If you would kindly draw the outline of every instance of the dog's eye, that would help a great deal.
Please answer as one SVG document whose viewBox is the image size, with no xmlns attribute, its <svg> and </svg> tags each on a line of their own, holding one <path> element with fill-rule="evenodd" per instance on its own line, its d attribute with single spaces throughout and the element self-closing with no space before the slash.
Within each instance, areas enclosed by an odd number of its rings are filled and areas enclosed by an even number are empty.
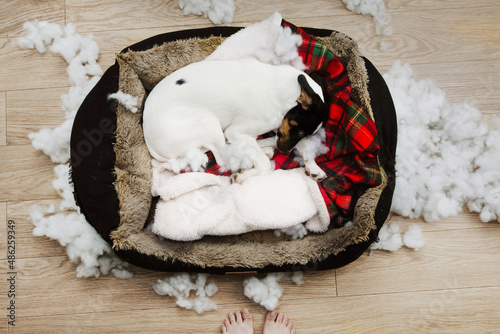
<svg viewBox="0 0 500 334">
<path fill-rule="evenodd" d="M 299 130 L 298 135 L 301 137 L 303 137 L 305 134 L 304 130 Z"/>
</svg>

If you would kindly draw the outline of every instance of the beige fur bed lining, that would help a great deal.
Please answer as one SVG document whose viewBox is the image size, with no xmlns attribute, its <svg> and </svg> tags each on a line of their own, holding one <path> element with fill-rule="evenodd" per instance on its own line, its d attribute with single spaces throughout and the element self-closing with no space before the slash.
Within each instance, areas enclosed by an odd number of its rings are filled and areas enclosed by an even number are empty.
<svg viewBox="0 0 500 334">
<path fill-rule="evenodd" d="M 192 242 L 161 241 L 158 237 L 144 228 L 150 214 L 154 207 L 151 192 L 151 172 L 150 156 L 143 138 L 141 123 L 142 107 L 146 94 L 146 90 L 150 90 L 165 76 L 190 63 L 202 60 L 216 49 L 225 38 L 219 37 L 211 37 L 204 39 L 196 38 L 171 42 L 140 52 L 129 51 L 118 55 L 117 60 L 120 66 L 119 89 L 123 92 L 139 98 L 139 111 L 133 114 L 119 104 L 117 112 L 117 126 L 115 150 L 116 156 L 115 170 L 117 179 L 115 185 L 120 204 L 120 225 L 111 235 L 114 248 L 118 250 L 135 250 L 143 254 L 155 256 L 163 260 L 178 261 L 202 267 L 228 267 L 262 268 L 269 265 L 306 264 L 311 260 L 318 261 L 337 254 L 348 246 L 368 239 L 368 234 L 375 226 L 374 216 L 379 197 L 388 182 L 382 169 L 383 183 L 377 187 L 369 189 L 360 197 L 356 205 L 352 226 L 336 229 L 331 229 L 323 234 L 310 234 L 300 240 L 290 240 L 285 237 L 276 237 L 272 231 L 262 231 L 227 237 L 208 237 Z M 356 44 L 345 35 L 335 32 L 329 37 L 317 39 L 335 53 L 345 65 L 352 85 L 353 99 L 365 108 L 373 119 L 367 87 L 367 73 Z"/>
</svg>

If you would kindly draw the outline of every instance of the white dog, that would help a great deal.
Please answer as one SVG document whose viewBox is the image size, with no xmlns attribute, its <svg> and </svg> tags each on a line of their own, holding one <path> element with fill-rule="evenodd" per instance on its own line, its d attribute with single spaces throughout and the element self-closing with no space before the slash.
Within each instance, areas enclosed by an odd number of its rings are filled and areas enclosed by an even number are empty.
<svg viewBox="0 0 500 334">
<path fill-rule="evenodd" d="M 143 132 L 148 149 L 153 157 L 162 162 L 183 157 L 193 148 L 202 148 L 212 151 L 218 164 L 223 167 L 225 163 L 226 141 L 246 148 L 254 167 L 233 175 L 233 181 L 242 182 L 247 178 L 271 167 L 270 161 L 257 142 L 257 136 L 279 128 L 276 144 L 279 151 L 287 154 L 302 139 L 316 132 L 321 126 L 328 112 L 325 106 L 322 88 L 305 73 L 289 65 L 272 65 L 261 62 L 253 58 L 239 60 L 201 61 L 182 68 L 163 79 L 150 93 L 145 103 L 143 118 Z M 325 176 L 317 165 L 312 168 L 317 173 L 312 177 L 321 178 Z M 292 120 L 286 118 L 286 114 L 295 115 Z"/>
</svg>

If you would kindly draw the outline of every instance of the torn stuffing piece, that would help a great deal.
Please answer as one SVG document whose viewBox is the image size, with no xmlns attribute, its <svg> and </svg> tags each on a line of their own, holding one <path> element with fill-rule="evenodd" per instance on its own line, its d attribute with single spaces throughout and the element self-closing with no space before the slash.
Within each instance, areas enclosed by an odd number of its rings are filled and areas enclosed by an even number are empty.
<svg viewBox="0 0 500 334">
<path fill-rule="evenodd" d="M 26 32 L 25 36 L 19 38 L 18 43 L 21 48 L 35 48 L 42 53 L 49 51 L 61 55 L 68 64 L 67 72 L 71 86 L 68 93 L 61 97 L 63 110 L 67 121 L 55 129 L 43 128 L 38 132 L 29 134 L 33 147 L 44 152 L 54 162 L 59 164 L 54 169 L 55 178 L 52 184 L 62 199 L 58 209 L 54 206 L 44 209 L 36 205 L 30 209 L 30 218 L 35 227 L 32 233 L 36 236 L 46 236 L 58 241 L 66 249 L 69 259 L 78 265 L 77 270 L 77 277 L 95 277 L 111 274 L 119 278 L 126 279 L 133 277 L 133 273 L 126 269 L 127 265 L 116 256 L 109 245 L 102 238 L 87 222 L 74 201 L 73 188 L 69 181 L 69 165 L 66 164 L 70 157 L 69 143 L 74 118 L 80 105 L 99 79 L 103 72 L 97 61 L 99 54 L 99 48 L 92 35 L 83 36 L 77 33 L 74 25 L 69 23 L 63 28 L 56 24 L 36 20 L 27 22 L 23 25 Z"/>
<path fill-rule="evenodd" d="M 117 91 L 116 93 L 109 94 L 108 96 L 108 100 L 115 100 L 121 104 L 128 110 L 133 113 L 136 113 L 138 110 L 138 102 L 139 104 L 138 98 L 133 96 L 129 94 L 127 94 L 121 91 Z"/>
<path fill-rule="evenodd" d="M 194 14 L 198 15 L 202 15 L 206 18 L 208 18 L 216 25 L 224 23 L 225 25 L 229 25 L 232 23 L 234 15 L 236 8 L 234 0 L 179 0 L 179 6 L 183 11 L 184 15 Z"/>
<path fill-rule="evenodd" d="M 177 273 L 163 280 L 158 280 L 153 286 L 153 288 L 157 294 L 167 296 L 174 297 L 177 299 L 176 304 L 180 307 L 188 310 L 193 309 L 199 314 L 209 311 L 217 310 L 218 306 L 209 299 L 219 290 L 215 283 L 207 283 L 209 274 L 199 274 Z M 194 291 L 197 297 L 193 300 L 189 298 L 192 290 Z"/>
</svg>

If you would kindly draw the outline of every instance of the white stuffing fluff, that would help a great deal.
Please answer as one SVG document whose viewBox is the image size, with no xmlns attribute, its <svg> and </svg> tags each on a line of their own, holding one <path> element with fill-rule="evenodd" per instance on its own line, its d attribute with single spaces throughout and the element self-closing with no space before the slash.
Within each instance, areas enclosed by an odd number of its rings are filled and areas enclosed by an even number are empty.
<svg viewBox="0 0 500 334">
<path fill-rule="evenodd" d="M 383 225 L 379 232 L 378 237 L 379 241 L 373 243 L 369 248 L 370 251 L 377 250 L 397 251 L 403 246 L 403 243 L 400 231 L 400 226 L 396 223 L 392 223 Z"/>
<path fill-rule="evenodd" d="M 410 66 L 396 61 L 384 77 L 390 89 L 395 106 L 398 119 L 398 135 L 396 165 L 396 184 L 391 211 L 406 217 L 413 218 L 423 217 L 427 221 L 433 221 L 458 214 L 466 203 L 470 211 L 479 213 L 483 222 L 500 220 L 500 134 L 499 128 L 488 131 L 487 125 L 481 122 L 482 113 L 471 104 L 450 104 L 446 99 L 445 93 L 430 79 L 416 81 Z"/>
<path fill-rule="evenodd" d="M 316 133 L 299 141 L 296 147 L 300 146 L 300 154 L 296 148 L 295 150 L 297 154 L 295 158 L 303 167 L 304 164 L 304 160 L 313 160 L 317 157 L 321 155 L 325 154 L 329 152 L 329 147 L 325 145 L 326 133 L 324 127 L 321 127 Z"/>
<path fill-rule="evenodd" d="M 69 164 L 62 164 L 54 167 L 54 173 L 55 177 L 52 183 L 53 188 L 57 191 L 61 198 L 61 201 L 59 206 L 59 210 L 73 210 L 78 211 L 79 209 L 75 202 L 73 194 L 73 188 L 68 181 L 70 178 L 70 171 Z M 49 213 L 54 213 L 54 211 Z"/>
<path fill-rule="evenodd" d="M 199 315 L 207 311 L 217 310 L 217 305 L 211 301 L 209 297 L 212 297 L 218 290 L 216 283 L 211 283 L 207 284 L 208 274 L 197 274 L 179 273 L 173 275 L 170 277 L 163 280 L 159 280 L 153 284 L 153 288 L 156 293 L 160 295 L 167 295 L 171 297 L 175 297 L 177 300 L 176 304 L 180 307 L 190 310 L 194 309 Z M 195 291 L 197 297 L 193 300 L 189 299 L 191 291 Z"/>
<path fill-rule="evenodd" d="M 114 99 L 115 100 L 124 106 L 125 108 L 135 114 L 138 110 L 138 98 L 131 95 L 123 92 L 122 91 L 118 91 L 114 93 L 108 95 L 108 100 Z"/>
<path fill-rule="evenodd" d="M 179 175 L 182 171 L 188 171 L 201 172 L 205 170 L 208 162 L 208 157 L 204 151 L 198 148 L 193 148 L 188 151 L 184 157 L 167 159 L 169 160 L 165 163 L 159 163 L 163 169 L 167 169 Z M 249 157 L 252 155 L 251 146 L 245 147 L 233 144 L 228 144 L 224 153 L 226 166 L 222 167 L 221 168 L 222 173 L 228 169 L 233 172 L 237 172 L 241 170 L 249 169 L 253 167 L 253 163 Z M 217 163 L 221 163 L 218 160 Z"/>
<path fill-rule="evenodd" d="M 78 265 L 76 270 L 78 278 L 85 277 L 97 277 L 104 275 L 113 274 L 116 278 L 127 279 L 133 277 L 133 273 L 125 268 L 129 265 L 121 261 L 114 253 L 108 243 L 104 241 L 94 228 L 90 226 L 83 215 L 79 211 L 74 199 L 72 186 L 69 182 L 69 164 L 55 166 L 54 170 L 55 178 L 52 184 L 62 199 L 57 210 L 53 205 L 45 210 L 36 205 L 31 208 L 30 218 L 35 227 L 32 235 L 39 236 L 46 236 L 57 241 L 66 249 L 69 259 Z"/>
<path fill-rule="evenodd" d="M 244 292 L 245 296 L 264 307 L 269 311 L 274 310 L 279 306 L 279 301 L 283 293 L 283 289 L 278 283 L 287 279 L 292 281 L 297 285 L 303 285 L 303 272 L 294 272 L 293 274 L 287 273 L 270 273 L 264 278 L 260 279 L 256 277 L 252 277 L 248 278 L 243 281 Z"/>
<path fill-rule="evenodd" d="M 41 53 L 46 52 L 48 46 L 51 52 L 61 55 L 68 64 L 67 72 L 71 86 L 69 93 L 61 97 L 63 109 L 65 113 L 66 121 L 60 126 L 54 129 L 43 128 L 38 132 L 29 134 L 33 147 L 44 152 L 54 163 L 66 163 L 70 157 L 69 144 L 73 120 L 83 100 L 98 81 L 103 72 L 97 61 L 99 54 L 99 48 L 92 35 L 82 36 L 77 33 L 74 25 L 70 22 L 63 28 L 56 24 L 36 20 L 27 22 L 23 26 L 27 35 L 18 39 L 18 45 L 23 48 L 35 48 Z"/>
<path fill-rule="evenodd" d="M 365 15 L 369 15 L 373 16 L 374 21 L 377 35 L 384 36 L 382 37 L 393 35 L 393 28 L 389 26 L 385 27 L 387 24 L 387 19 L 386 8 L 384 0 L 342 0 L 348 10 L 350 10 L 358 14 Z M 386 45 L 383 39 L 380 44 L 380 51 L 386 51 Z"/>
<path fill-rule="evenodd" d="M 403 245 L 416 251 L 419 250 L 425 246 L 426 242 L 421 229 L 417 224 L 411 224 L 408 230 L 402 238 L 399 224 L 395 223 L 389 223 L 391 224 L 386 224 L 380 229 L 378 237 L 379 241 L 375 242 L 369 247 L 370 253 L 375 250 L 398 251 Z"/>
<path fill-rule="evenodd" d="M 226 147 L 225 155 L 229 170 L 233 172 L 237 172 L 241 170 L 249 169 L 253 167 L 253 161 L 248 157 L 252 156 L 252 152 L 253 148 L 249 146 L 245 147 L 244 148 L 243 143 L 239 144 L 228 144 Z"/>
<path fill-rule="evenodd" d="M 283 234 L 285 234 L 291 236 L 291 239 L 294 240 L 303 239 L 307 234 L 307 230 L 304 224 L 298 224 L 291 227 L 277 230 L 274 231 L 274 234 L 278 237 L 279 237 Z"/>
<path fill-rule="evenodd" d="M 44 210 L 38 206 L 32 206 L 30 213 L 30 217 L 35 227 L 33 231 L 33 235 L 38 236 L 46 236 L 59 242 L 61 246 L 66 247 L 66 251 L 69 258 L 72 262 L 78 264 L 76 271 L 78 278 L 85 277 L 98 277 L 101 275 L 107 275 L 111 273 L 120 278 L 125 279 L 133 277 L 133 274 L 125 269 L 126 265 L 115 255 L 111 248 L 92 227 L 88 224 L 83 215 L 77 212 L 65 213 L 56 213 L 46 216 Z M 47 210 L 48 212 L 55 211 L 53 207 Z"/>
<path fill-rule="evenodd" d="M 409 227 L 408 231 L 403 235 L 403 242 L 406 247 L 411 248 L 417 251 L 424 247 L 426 243 L 426 242 L 421 229 L 417 224 L 411 224 Z"/>
<path fill-rule="evenodd" d="M 177 174 L 181 173 L 181 171 L 188 171 L 201 172 L 205 170 L 208 162 L 208 158 L 204 151 L 198 148 L 193 148 L 188 151 L 184 157 L 167 159 L 169 160 L 165 163 L 161 164 L 162 169 L 167 169 Z M 237 172 L 241 170 L 249 169 L 253 167 L 253 161 L 249 158 L 252 154 L 253 147 L 249 146 L 244 146 L 244 144 L 227 144 L 224 154 L 226 166 L 220 168 L 222 172 L 229 170 L 233 172 Z M 271 172 L 272 170 L 266 171 L 262 171 L 262 173 Z M 274 165 L 272 165 L 272 166 L 274 170 Z"/>
<path fill-rule="evenodd" d="M 181 171 L 186 171 L 190 170 L 196 172 L 200 172 L 204 171 L 206 166 L 208 162 L 208 158 L 204 151 L 198 148 L 192 148 L 187 152 L 185 157 L 174 159 L 176 158 L 171 158 L 165 163 L 161 164 L 162 168 L 170 170 L 177 174 L 181 173 Z"/>
<path fill-rule="evenodd" d="M 54 167 L 55 180 L 51 183 L 61 197 L 59 208 L 51 206 L 45 210 L 38 206 L 33 206 L 30 213 L 30 218 L 35 227 L 32 233 L 36 236 L 46 236 L 55 240 L 65 247 L 70 260 L 78 265 L 76 271 L 78 277 L 94 277 L 111 274 L 122 279 L 132 278 L 134 274 L 126 269 L 127 264 L 122 262 L 114 253 L 111 248 L 94 229 L 87 222 L 74 201 L 72 184 L 70 184 L 69 167 L 66 163 L 70 157 L 70 136 L 74 118 L 80 105 L 99 79 L 103 69 L 97 64 L 99 48 L 92 35 L 84 37 L 77 33 L 74 25 L 70 23 L 63 28 L 56 24 L 40 21 L 31 21 L 23 25 L 27 35 L 18 40 L 19 46 L 25 48 L 35 48 L 40 52 L 46 52 L 47 48 L 51 51 L 62 56 L 68 64 L 67 72 L 71 86 L 68 93 L 61 97 L 63 110 L 66 118 L 63 124 L 54 129 L 43 128 L 38 132 L 29 134 L 33 146 L 51 157 L 52 161 L 61 164 Z"/>
<path fill-rule="evenodd" d="M 265 278 L 259 279 L 256 277 L 252 277 L 245 279 L 243 283 L 245 296 L 264 307 L 268 310 L 273 310 L 277 308 L 279 304 L 279 301 L 283 293 L 283 288 L 279 285 L 279 281 L 283 280 L 284 274 L 282 273 L 274 273 L 268 274 Z"/>
<path fill-rule="evenodd" d="M 302 271 L 297 271 L 293 272 L 291 279 L 294 284 L 295 282 L 295 285 L 300 286 L 304 284 L 304 276 Z"/>
<path fill-rule="evenodd" d="M 38 52 L 45 53 L 47 49 L 47 45 L 51 44 L 53 40 L 59 38 L 63 35 L 63 31 L 61 27 L 57 24 L 49 23 L 45 21 L 37 21 L 24 22 L 23 27 L 26 33 L 25 37 L 21 37 L 18 41 L 19 46 L 23 48 L 27 48 L 31 49 L 36 48 Z"/>
<path fill-rule="evenodd" d="M 218 25 L 224 23 L 225 25 L 229 25 L 232 23 L 234 15 L 236 8 L 234 0 L 179 0 L 179 6 L 183 11 L 184 15 L 192 14 L 201 15 L 205 18 L 209 18 L 214 24 Z"/>
</svg>

